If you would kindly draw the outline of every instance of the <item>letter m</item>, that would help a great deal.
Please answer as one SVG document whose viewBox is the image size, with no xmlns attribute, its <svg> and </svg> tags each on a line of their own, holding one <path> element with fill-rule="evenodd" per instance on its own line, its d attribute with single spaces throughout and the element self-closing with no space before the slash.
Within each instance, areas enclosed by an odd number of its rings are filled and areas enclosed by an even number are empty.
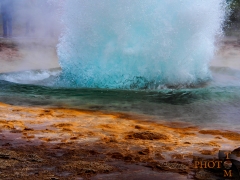
<svg viewBox="0 0 240 180">
<path fill-rule="evenodd" d="M 224 177 L 232 177 L 232 170 L 224 170 Z"/>
</svg>

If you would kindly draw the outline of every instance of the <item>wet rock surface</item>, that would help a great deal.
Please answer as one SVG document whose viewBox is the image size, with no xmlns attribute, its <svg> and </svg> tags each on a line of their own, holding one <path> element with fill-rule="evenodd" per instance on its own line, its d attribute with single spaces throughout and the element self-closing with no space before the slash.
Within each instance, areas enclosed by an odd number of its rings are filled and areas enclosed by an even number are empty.
<svg viewBox="0 0 240 180">
<path fill-rule="evenodd" d="M 211 130 L 201 129 L 190 124 L 173 123 L 161 121 L 158 123 L 154 122 L 142 121 L 140 116 L 118 113 L 110 113 L 98 111 L 70 109 L 44 108 L 13 106 L 0 103 L 0 179 L 145 179 L 163 179 L 167 178 L 174 179 L 185 179 L 191 174 L 192 179 L 197 179 L 197 175 L 192 166 L 193 156 L 209 156 L 210 158 L 217 157 L 218 151 L 227 145 L 231 150 L 236 149 L 234 153 L 238 155 L 237 146 L 239 143 L 239 136 L 238 132 L 232 132 L 221 130 Z"/>
</svg>

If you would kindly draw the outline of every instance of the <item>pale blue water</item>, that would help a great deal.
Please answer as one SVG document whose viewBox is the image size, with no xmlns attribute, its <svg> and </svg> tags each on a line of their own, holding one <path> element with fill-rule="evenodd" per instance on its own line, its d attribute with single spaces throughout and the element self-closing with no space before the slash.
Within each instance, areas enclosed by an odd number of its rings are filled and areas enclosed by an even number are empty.
<svg viewBox="0 0 240 180">
<path fill-rule="evenodd" d="M 225 0 L 210 0 L 206 1 L 200 0 L 151 0 L 147 1 L 131 0 L 103 0 L 99 1 L 93 0 L 73 0 L 65 1 L 63 8 L 63 22 L 65 29 L 58 45 L 58 53 L 61 66 L 63 70 L 61 78 L 62 86 L 75 87 L 108 88 L 114 89 L 118 88 L 125 89 L 159 89 L 162 85 L 177 86 L 185 86 L 194 85 L 208 81 L 211 77 L 208 68 L 208 63 L 213 56 L 216 49 L 215 44 L 214 45 L 216 36 L 221 36 L 222 32 L 222 27 L 226 13 L 226 5 Z"/>
<path fill-rule="evenodd" d="M 13 83 L 6 81 L 0 81 L 0 85 L 1 89 L 0 94 L 0 102 L 16 105 L 21 105 L 33 107 L 38 106 L 50 107 L 73 108 L 89 110 L 98 110 L 110 113 L 113 112 L 121 112 L 133 114 L 137 114 L 147 120 L 164 121 L 175 121 L 188 122 L 192 124 L 214 129 L 217 128 L 239 131 L 240 125 L 239 121 L 240 105 L 240 84 L 236 82 L 240 82 L 240 71 L 235 71 L 235 73 L 228 69 L 226 69 L 225 76 L 227 76 L 229 84 L 227 85 L 222 85 L 222 82 L 217 82 L 213 79 L 206 84 L 205 86 L 194 88 L 169 89 L 169 88 L 158 90 L 122 90 L 118 89 L 114 90 L 109 89 L 56 87 L 50 86 L 43 86 L 42 83 L 47 84 L 48 81 L 52 82 L 54 76 L 34 83 L 37 85 Z M 1 75 L 0 78 L 19 77 L 19 73 L 12 73 L 10 74 Z M 219 73 L 224 74 L 222 68 L 213 71 L 216 76 Z M 25 74 L 33 74 L 39 74 L 39 72 L 32 71 Z"/>
</svg>

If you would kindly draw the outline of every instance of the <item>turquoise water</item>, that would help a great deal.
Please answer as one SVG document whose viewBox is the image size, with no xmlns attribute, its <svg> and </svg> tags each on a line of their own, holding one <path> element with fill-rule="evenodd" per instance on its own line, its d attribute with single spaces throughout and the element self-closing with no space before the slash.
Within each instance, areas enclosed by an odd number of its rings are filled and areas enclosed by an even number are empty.
<svg viewBox="0 0 240 180">
<path fill-rule="evenodd" d="M 24 74 L 28 76 L 32 73 L 32 77 L 36 74 L 42 74 L 38 71 L 34 71 L 14 73 L 2 74 L 0 79 L 6 79 L 0 81 L 0 101 L 8 104 L 30 106 L 72 108 L 90 110 L 100 110 L 108 113 L 115 112 L 123 112 L 138 115 L 144 119 L 158 121 L 177 121 L 186 122 L 206 127 L 229 129 L 239 131 L 240 93 L 240 71 L 234 71 L 226 68 L 224 73 L 224 68 L 215 68 L 212 75 L 216 76 L 220 75 L 227 77 L 228 86 L 225 81 L 221 82 L 212 80 L 202 86 L 193 88 L 186 88 L 176 89 L 164 88 L 160 90 L 133 90 L 82 88 L 77 88 L 55 87 L 50 84 L 49 86 L 42 86 L 48 82 L 52 82 L 57 76 L 52 76 L 45 79 L 45 74 L 42 80 L 35 81 L 34 86 L 32 79 L 24 84 L 14 83 L 5 80 L 10 79 L 12 80 Z M 41 71 L 45 73 L 48 71 Z"/>
<path fill-rule="evenodd" d="M 215 42 L 215 38 L 222 35 L 222 27 L 227 13 L 225 0 L 210 0 L 206 1 L 200 0 L 172 0 L 168 1 L 164 0 L 151 0 L 147 1 L 131 0 L 102 0 L 97 2 L 94 0 L 73 0 L 64 2 L 62 20 L 65 28 L 60 39 L 58 46 L 58 55 L 63 72 L 61 78 L 62 86 L 75 87 L 82 87 L 119 89 L 161 89 L 161 85 L 174 86 L 191 86 L 208 81 L 211 77 L 208 67 L 210 59 L 212 58 L 216 49 Z"/>
</svg>

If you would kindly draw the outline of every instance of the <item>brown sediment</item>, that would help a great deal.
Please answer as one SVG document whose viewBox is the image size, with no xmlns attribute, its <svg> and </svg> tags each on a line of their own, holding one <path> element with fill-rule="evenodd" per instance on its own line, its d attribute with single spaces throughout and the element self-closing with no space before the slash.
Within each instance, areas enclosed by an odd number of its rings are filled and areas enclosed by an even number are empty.
<svg viewBox="0 0 240 180">
<path fill-rule="evenodd" d="M 102 162 L 97 162 L 79 161 L 75 161 L 77 162 L 72 161 L 68 164 L 64 165 L 61 167 L 60 168 L 64 171 L 72 172 L 72 169 L 77 170 L 78 174 L 81 175 L 91 174 L 102 173 L 108 173 L 114 170 L 114 167 L 113 167 Z"/>
<path fill-rule="evenodd" d="M 130 132 L 126 137 L 126 139 L 135 139 L 150 140 L 158 140 L 163 139 L 161 140 L 166 140 L 169 138 L 166 135 L 157 133 L 155 132 L 151 132 L 145 131 L 143 132 Z"/>
<path fill-rule="evenodd" d="M 210 142 L 206 142 L 202 143 L 204 142 L 200 143 L 196 143 L 199 145 L 206 146 L 211 146 L 220 147 L 220 144 L 214 141 L 208 141 Z"/>
<path fill-rule="evenodd" d="M 67 127 L 74 126 L 72 124 L 68 123 L 58 123 L 60 124 L 55 124 L 52 126 L 59 127 Z"/>
<path fill-rule="evenodd" d="M 0 51 L 4 51 L 3 50 L 2 48 L 7 48 L 12 49 L 17 51 L 17 45 L 15 43 L 11 42 L 7 43 L 8 42 L 0 42 Z"/>
<path fill-rule="evenodd" d="M 18 52 L 18 49 L 16 43 L 12 42 L 7 42 L 7 41 L 5 42 L 0 42 L 0 56 L 1 60 L 9 61 L 13 61 L 12 60 L 17 58 L 21 58 L 22 55 Z"/>
<path fill-rule="evenodd" d="M 218 135 L 222 135 L 221 136 L 226 138 L 230 140 L 239 141 L 240 141 L 240 134 L 235 132 L 230 131 L 226 131 L 212 130 L 200 130 L 199 133 L 204 134 Z"/>
<path fill-rule="evenodd" d="M 184 155 L 180 154 L 174 154 L 170 157 L 173 159 L 183 159 L 184 157 Z"/>
<path fill-rule="evenodd" d="M 219 149 L 217 148 L 215 148 L 211 150 L 201 150 L 200 153 L 204 155 L 213 155 L 217 153 Z"/>
<path fill-rule="evenodd" d="M 120 113 L 109 113 L 93 110 L 85 110 L 54 108 L 41 108 L 13 106 L 0 103 L 0 111 L 1 115 L 0 126 L 0 161 L 3 163 L 0 166 L 0 179 L 28 179 L 32 177 L 39 179 L 55 178 L 72 179 L 79 177 L 89 178 L 102 173 L 124 172 L 129 171 L 129 164 L 134 164 L 141 168 L 152 167 L 146 171 L 152 172 L 165 171 L 175 173 L 180 173 L 187 174 L 187 168 L 192 159 L 192 154 L 189 152 L 215 156 L 222 143 L 237 144 L 238 138 L 224 139 L 219 139 L 207 135 L 212 133 L 212 131 L 204 131 L 197 127 L 184 123 L 158 123 L 151 121 L 141 120 L 141 116 L 132 115 Z M 217 130 L 213 135 L 226 137 L 226 131 Z M 199 133 L 205 138 L 204 142 L 199 142 Z M 187 167 L 184 169 L 175 169 L 171 166 L 176 166 Z M 167 162 L 169 166 L 162 166 L 162 162 Z"/>
</svg>

